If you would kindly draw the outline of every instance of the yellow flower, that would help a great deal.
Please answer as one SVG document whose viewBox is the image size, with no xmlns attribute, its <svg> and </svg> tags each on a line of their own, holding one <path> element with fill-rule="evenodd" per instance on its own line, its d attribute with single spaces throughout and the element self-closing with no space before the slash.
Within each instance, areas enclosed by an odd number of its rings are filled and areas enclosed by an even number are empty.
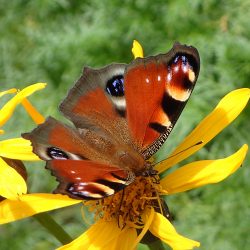
<svg viewBox="0 0 250 250">
<path fill-rule="evenodd" d="M 237 152 L 223 159 L 198 161 L 186 165 L 173 172 L 160 180 L 156 177 L 139 177 L 131 184 L 122 191 L 104 199 L 96 201 L 85 201 L 84 204 L 88 206 L 90 210 L 96 214 L 96 223 L 80 236 L 70 243 L 59 248 L 60 250 L 71 249 L 120 249 L 127 250 L 136 249 L 137 245 L 148 231 L 167 244 L 173 249 L 177 250 L 192 249 L 199 246 L 199 242 L 184 237 L 177 233 L 175 229 L 168 219 L 168 213 L 165 208 L 160 196 L 164 195 L 168 195 L 188 190 L 208 184 L 215 183 L 221 181 L 236 171 L 241 165 L 246 155 L 248 149 L 247 145 L 243 145 Z M 201 148 L 234 120 L 239 115 L 246 105 L 250 96 L 250 89 L 238 89 L 230 93 L 224 97 L 213 111 L 196 127 L 167 159 L 155 166 L 160 173 L 165 171 L 177 163 L 183 160 Z M 9 198 L 0 203 L 0 224 L 7 223 L 43 212 L 71 205 L 82 202 L 83 201 L 72 199 L 64 195 L 44 194 L 25 194 L 25 189 L 20 190 L 20 186 L 16 186 L 16 196 L 13 189 Z M 142 57 L 143 53 L 142 49 L 138 42 L 134 42 L 133 54 L 137 57 Z M 201 141 L 202 143 L 194 147 L 190 147 Z"/>
<path fill-rule="evenodd" d="M 36 91 L 43 89 L 47 85 L 43 83 L 37 83 L 27 87 L 20 91 L 15 89 L 11 89 L 6 91 L 0 92 L 0 97 L 7 94 L 14 93 L 18 93 L 14 97 L 9 100 L 0 110 L 0 127 L 4 125 L 8 121 L 12 115 L 17 105 L 22 104 L 28 112 L 28 113 L 32 112 L 31 116 L 36 123 L 42 123 L 45 119 L 33 108 L 35 110 L 30 111 L 31 104 L 29 102 L 26 98 L 32 94 Z M 31 142 L 22 138 L 14 138 L 11 139 L 0 141 L 0 157 L 4 157 L 13 159 L 26 160 L 40 160 L 32 151 Z M 2 134 L 5 131 L 0 130 Z"/>
<path fill-rule="evenodd" d="M 4 157 L 12 159 L 25 160 L 39 160 L 39 158 L 33 153 L 30 141 L 26 140 L 22 138 L 15 138 L 11 139 L 0 141 L 0 195 L 5 198 L 12 200 L 16 199 L 20 195 L 27 193 L 27 187 L 25 181 L 21 175 L 12 166 L 14 161 L 2 158 Z M 7 94 L 13 94 L 17 93 L 14 97 L 9 100 L 0 110 L 0 126 L 3 126 L 11 117 L 17 105 L 23 102 L 28 102 L 27 97 L 32 94 L 36 91 L 44 88 L 46 84 L 42 83 L 38 83 L 29 86 L 20 91 L 16 89 L 11 89 L 1 92 L 0 93 L 0 97 L 1 97 Z M 5 131 L 0 130 L 2 134 Z"/>
<path fill-rule="evenodd" d="M 11 167 L 0 157 L 0 195 L 5 198 L 12 200 L 16 198 L 18 196 L 23 194 L 27 192 L 27 187 L 25 181 L 21 175 L 13 168 Z"/>
<path fill-rule="evenodd" d="M 139 58 L 139 57 L 143 58 L 143 49 L 139 42 L 136 40 L 134 40 L 133 43 L 132 52 L 134 56 L 134 58 Z"/>
<path fill-rule="evenodd" d="M 1 108 L 0 113 L 0 126 L 3 126 L 8 120 L 11 117 L 16 106 L 24 101 L 26 97 L 32 94 L 36 91 L 42 89 L 47 85 L 43 83 L 38 83 L 29 86 L 20 91 L 9 101 Z M 18 90 L 14 89 L 9 89 L 11 90 L 4 91 L 0 93 L 0 97 L 6 94 L 13 93 L 14 93 Z"/>
<path fill-rule="evenodd" d="M 8 112 L 3 112 L 1 111 L 2 109 L 0 111 L 0 127 L 4 125 L 7 121 L 11 114 L 9 114 L 11 113 L 7 111 Z M 18 91 L 14 88 L 4 91 L 0 92 L 0 98 L 5 95 L 8 94 L 12 94 L 17 92 Z M 3 134 L 4 132 L 4 131 L 0 129 L 0 134 Z M 12 109 L 16 108 L 15 107 L 15 106 L 14 104 Z M 6 110 L 6 108 L 4 109 Z"/>
</svg>

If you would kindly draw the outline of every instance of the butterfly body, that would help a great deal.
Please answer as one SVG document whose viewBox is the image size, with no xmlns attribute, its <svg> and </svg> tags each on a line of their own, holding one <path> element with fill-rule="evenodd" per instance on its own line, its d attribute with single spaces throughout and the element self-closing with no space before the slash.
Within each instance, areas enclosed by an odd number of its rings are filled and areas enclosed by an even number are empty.
<svg viewBox="0 0 250 250">
<path fill-rule="evenodd" d="M 93 69 L 85 67 L 81 76 L 59 107 L 60 111 L 74 123 L 75 129 L 50 117 L 30 133 L 23 134 L 24 138 L 31 140 L 35 153 L 42 159 L 47 161 L 46 167 L 50 169 L 60 183 L 55 192 L 65 194 L 78 199 L 99 199 L 113 194 L 133 182 L 137 176 L 155 175 L 156 172 L 148 160 L 160 147 L 167 138 L 191 94 L 199 72 L 199 55 L 195 48 L 176 43 L 168 53 L 146 58 L 139 58 L 128 64 L 112 64 L 100 69 Z"/>
</svg>

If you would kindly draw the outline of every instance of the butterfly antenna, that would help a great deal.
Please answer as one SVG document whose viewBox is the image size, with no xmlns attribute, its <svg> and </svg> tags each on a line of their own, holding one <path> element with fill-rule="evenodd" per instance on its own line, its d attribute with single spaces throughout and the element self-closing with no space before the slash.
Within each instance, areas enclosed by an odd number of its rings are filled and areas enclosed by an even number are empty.
<svg viewBox="0 0 250 250">
<path fill-rule="evenodd" d="M 193 147 L 197 146 L 203 143 L 203 141 L 200 141 L 190 146 L 185 149 L 184 149 L 169 157 L 168 157 L 165 159 L 158 162 L 153 165 L 154 166 L 160 163 L 161 162 L 176 156 L 177 155 L 178 155 L 188 150 Z"/>
<path fill-rule="evenodd" d="M 155 206 L 154 206 L 157 212 L 159 212 L 170 221 L 172 221 L 172 218 L 168 207 L 164 199 L 161 198 L 158 191 L 155 189 L 156 196 L 156 200 L 152 201 L 155 203 L 156 202 L 159 204 Z"/>
</svg>

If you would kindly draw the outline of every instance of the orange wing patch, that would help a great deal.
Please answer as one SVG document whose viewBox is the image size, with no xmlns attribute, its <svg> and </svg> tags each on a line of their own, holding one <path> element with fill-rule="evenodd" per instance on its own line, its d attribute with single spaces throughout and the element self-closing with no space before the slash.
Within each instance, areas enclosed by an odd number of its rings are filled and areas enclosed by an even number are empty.
<svg viewBox="0 0 250 250">
<path fill-rule="evenodd" d="M 144 145 L 144 142 L 147 128 L 152 119 L 158 119 L 161 115 L 161 111 L 157 108 L 161 107 L 161 103 L 165 89 L 166 76 L 167 72 L 165 67 L 161 64 L 157 64 L 156 62 L 151 62 L 140 63 L 141 59 L 137 59 L 137 64 L 128 70 L 125 76 L 125 93 L 127 108 L 127 118 L 129 127 L 133 137 L 140 146 Z M 156 135 L 147 135 L 152 139 L 157 137 L 157 133 L 153 132 Z"/>
<path fill-rule="evenodd" d="M 104 114 L 110 117 L 111 118 L 113 117 L 117 117 L 117 115 L 113 107 L 113 106 L 104 93 L 104 92 L 101 88 L 97 88 L 97 89 L 89 91 L 86 95 L 81 96 L 73 108 L 72 112 L 78 115 L 89 116 L 94 112 Z"/>
</svg>

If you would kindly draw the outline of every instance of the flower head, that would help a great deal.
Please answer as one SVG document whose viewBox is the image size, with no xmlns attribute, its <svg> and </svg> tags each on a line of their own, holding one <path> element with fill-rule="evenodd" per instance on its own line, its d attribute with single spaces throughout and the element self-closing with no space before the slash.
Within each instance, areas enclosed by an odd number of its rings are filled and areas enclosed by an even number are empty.
<svg viewBox="0 0 250 250">
<path fill-rule="evenodd" d="M 32 94 L 36 91 L 42 89 L 47 85 L 43 83 L 39 83 L 28 86 L 21 91 L 19 91 L 18 93 L 16 89 L 11 89 L 0 93 L 0 97 L 4 95 L 17 92 L 17 94 L 3 106 L 0 110 L 0 126 L 3 126 L 9 119 L 12 116 L 13 112 L 17 105 L 23 102 L 25 102 L 27 96 L 28 96 Z"/>
<path fill-rule="evenodd" d="M 35 92 L 44 88 L 45 88 L 46 84 L 42 83 L 37 83 L 27 87 L 20 91 L 16 89 L 11 89 L 6 91 L 0 92 L 0 97 L 7 94 L 11 94 L 16 93 L 16 95 L 9 100 L 0 110 L 0 127 L 2 127 L 12 116 L 15 109 L 19 104 L 23 104 L 23 105 L 28 112 L 36 123 L 43 122 L 44 118 L 34 109 L 30 112 L 31 107 L 33 107 L 26 98 Z M 6 140 L 0 141 L 0 156 L 12 159 L 25 160 L 40 160 L 32 151 L 31 143 L 29 141 L 22 138 L 13 138 Z M 3 134 L 4 132 L 2 129 L 1 131 Z"/>
<path fill-rule="evenodd" d="M 19 196 L 27 193 L 27 189 L 26 182 L 27 174 L 25 168 L 23 164 L 20 160 L 39 160 L 39 158 L 32 152 L 32 148 L 30 142 L 21 138 L 15 138 L 6 140 L 0 142 L 0 195 L 4 198 L 11 200 L 15 200 Z M 0 97 L 1 97 L 7 94 L 17 94 L 9 100 L 0 110 L 0 126 L 3 126 L 11 117 L 17 105 L 23 102 L 28 102 L 27 97 L 32 94 L 36 91 L 44 88 L 46 84 L 40 83 L 30 85 L 30 86 L 20 91 L 16 89 L 11 89 L 1 92 L 0 93 Z M 5 133 L 2 129 L 0 133 Z"/>
<path fill-rule="evenodd" d="M 162 178 L 158 175 L 152 176 L 144 176 L 136 177 L 135 181 L 123 190 L 109 197 L 100 200 L 88 201 L 84 201 L 84 205 L 88 206 L 89 210 L 95 213 L 95 224 L 90 227 L 86 232 L 70 243 L 59 248 L 61 249 L 136 249 L 137 244 L 141 241 L 148 231 L 167 244 L 173 249 L 192 249 L 199 246 L 200 243 L 182 236 L 177 232 L 169 220 L 169 212 L 162 199 L 163 196 L 185 191 L 208 184 L 215 183 L 221 181 L 236 171 L 241 165 L 246 155 L 248 149 L 247 145 L 243 145 L 237 152 L 228 157 L 223 159 L 198 161 L 185 165 L 168 175 Z M 165 171 L 177 163 L 183 160 L 201 148 L 236 118 L 245 107 L 250 97 L 250 89 L 238 89 L 225 96 L 215 109 L 195 128 L 168 158 L 155 166 L 155 168 L 160 174 Z M 46 194 L 25 194 L 24 190 L 18 192 L 18 187 L 15 187 L 16 193 L 15 199 L 6 199 L 0 203 L 0 223 L 6 223 L 30 216 L 34 214 L 82 202 L 79 200 L 72 199 L 64 195 Z M 143 52 L 139 43 L 135 41 L 133 51 L 135 57 L 143 57 Z M 119 242 L 123 242 L 122 248 Z M 202 143 L 196 144 L 201 141 Z"/>
</svg>

